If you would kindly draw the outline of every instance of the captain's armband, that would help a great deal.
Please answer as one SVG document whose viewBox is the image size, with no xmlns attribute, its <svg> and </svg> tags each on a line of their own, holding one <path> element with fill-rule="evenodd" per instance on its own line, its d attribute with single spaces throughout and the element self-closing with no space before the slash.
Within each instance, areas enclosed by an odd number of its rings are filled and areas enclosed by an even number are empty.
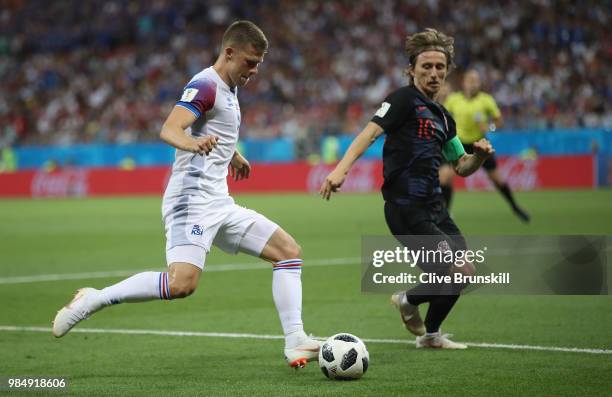
<svg viewBox="0 0 612 397">
<path fill-rule="evenodd" d="M 443 156 L 449 161 L 456 161 L 462 157 L 465 153 L 464 148 L 457 135 L 450 140 L 445 143 L 442 150 Z"/>
</svg>

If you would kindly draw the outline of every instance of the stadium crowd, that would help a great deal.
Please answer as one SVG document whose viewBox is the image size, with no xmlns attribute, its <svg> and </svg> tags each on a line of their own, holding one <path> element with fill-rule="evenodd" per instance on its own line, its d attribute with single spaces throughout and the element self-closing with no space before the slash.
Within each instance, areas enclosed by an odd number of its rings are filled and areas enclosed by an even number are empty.
<svg viewBox="0 0 612 397">
<path fill-rule="evenodd" d="M 403 71 L 407 63 L 403 49 L 405 36 L 431 26 L 456 37 L 457 70 L 449 79 L 457 89 L 461 71 L 473 66 L 482 72 L 485 90 L 493 94 L 501 107 L 508 129 L 541 129 L 601 126 L 611 128 L 612 78 L 610 67 L 612 44 L 608 39 L 609 4 L 595 0 L 571 1 L 536 0 L 532 1 L 377 0 L 341 1 L 261 0 L 257 1 L 123 0 L 93 1 L 3 0 L 0 10 L 0 139 L 19 144 L 68 144 L 86 142 L 127 142 L 157 140 L 161 124 L 192 75 L 214 62 L 223 30 L 231 21 L 241 18 L 252 19 L 264 29 L 271 46 L 258 75 L 240 94 L 243 111 L 243 136 L 256 137 L 288 136 L 316 147 L 321 134 L 352 133 L 369 118 L 387 92 L 406 83 Z"/>
</svg>

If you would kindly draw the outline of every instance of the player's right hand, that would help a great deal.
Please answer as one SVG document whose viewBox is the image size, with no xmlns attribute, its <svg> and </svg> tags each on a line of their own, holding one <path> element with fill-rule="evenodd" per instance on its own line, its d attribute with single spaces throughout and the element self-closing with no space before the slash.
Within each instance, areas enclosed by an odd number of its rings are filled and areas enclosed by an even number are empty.
<svg viewBox="0 0 612 397">
<path fill-rule="evenodd" d="M 192 152 L 202 155 L 208 155 L 217 145 L 219 138 L 213 135 L 204 135 L 206 136 L 195 138 L 194 140 L 194 144 Z"/>
<path fill-rule="evenodd" d="M 340 191 L 340 189 L 346 178 L 346 174 L 337 170 L 334 170 L 326 177 L 320 189 L 320 194 L 324 200 L 329 200 L 332 192 L 336 192 Z"/>
</svg>

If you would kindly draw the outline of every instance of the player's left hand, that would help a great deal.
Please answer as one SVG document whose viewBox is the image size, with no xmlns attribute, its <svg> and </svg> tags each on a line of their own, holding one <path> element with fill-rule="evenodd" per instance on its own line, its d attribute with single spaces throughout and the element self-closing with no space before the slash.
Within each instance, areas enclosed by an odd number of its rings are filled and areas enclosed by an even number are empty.
<svg viewBox="0 0 612 397">
<path fill-rule="evenodd" d="M 229 172 L 230 176 L 234 181 L 238 181 L 246 179 L 250 176 L 251 168 L 250 164 L 239 152 L 235 152 L 230 162 Z"/>
<path fill-rule="evenodd" d="M 474 155 L 475 155 L 481 158 L 485 158 L 485 159 L 494 154 L 495 151 L 491 144 L 487 139 L 483 138 L 473 143 Z"/>
</svg>

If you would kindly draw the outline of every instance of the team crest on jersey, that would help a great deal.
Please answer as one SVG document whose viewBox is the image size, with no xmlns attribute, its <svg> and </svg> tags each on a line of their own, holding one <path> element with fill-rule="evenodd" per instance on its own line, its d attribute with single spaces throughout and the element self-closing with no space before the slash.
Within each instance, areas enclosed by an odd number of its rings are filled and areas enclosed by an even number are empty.
<svg viewBox="0 0 612 397">
<path fill-rule="evenodd" d="M 194 225 L 191 232 L 191 235 L 202 236 L 203 232 L 203 228 L 199 225 Z"/>
<path fill-rule="evenodd" d="M 439 242 L 437 246 L 437 250 L 443 252 L 451 251 L 450 246 L 446 240 L 443 240 Z"/>
<path fill-rule="evenodd" d="M 375 115 L 382 118 L 383 117 L 384 117 L 390 108 L 391 104 L 387 102 L 383 102 L 381 105 L 381 107 L 376 111 Z"/>
<path fill-rule="evenodd" d="M 180 101 L 186 102 L 190 102 L 194 99 L 197 94 L 199 90 L 194 88 L 189 88 L 185 89 L 181 98 Z"/>
<path fill-rule="evenodd" d="M 416 116 L 419 118 L 423 118 L 432 119 L 434 118 L 434 114 L 432 112 L 427 106 L 423 105 L 417 105 L 416 108 Z"/>
</svg>

